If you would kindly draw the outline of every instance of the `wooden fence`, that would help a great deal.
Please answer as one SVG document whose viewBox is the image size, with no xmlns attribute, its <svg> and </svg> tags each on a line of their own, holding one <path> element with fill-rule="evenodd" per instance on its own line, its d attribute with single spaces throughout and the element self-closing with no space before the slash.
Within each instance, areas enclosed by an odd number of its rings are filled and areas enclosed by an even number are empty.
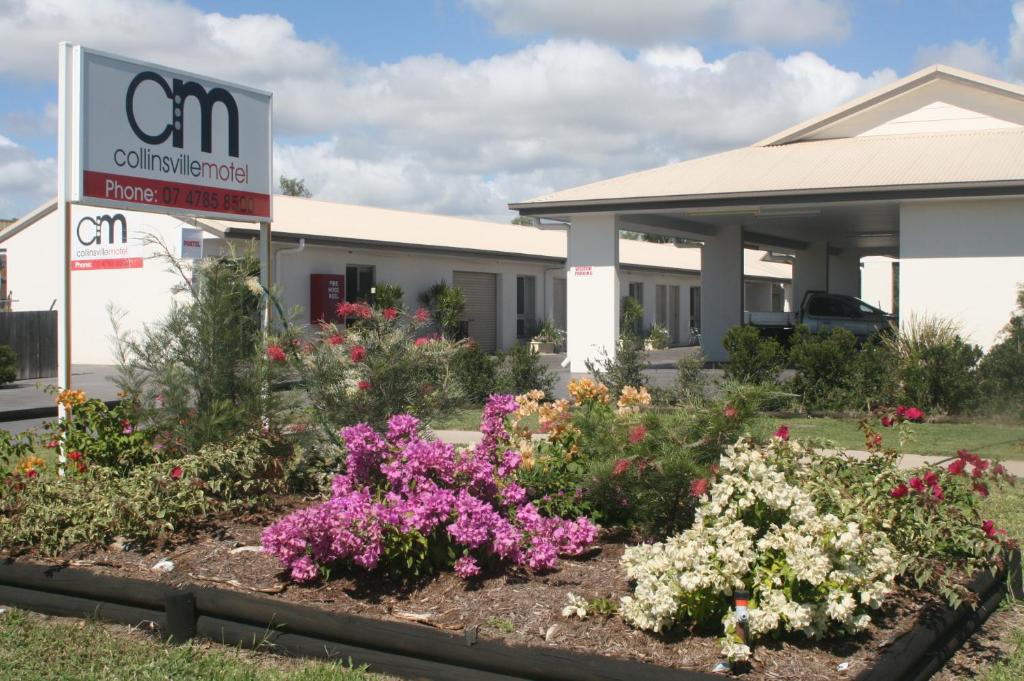
<svg viewBox="0 0 1024 681">
<path fill-rule="evenodd" d="M 0 345 L 9 345 L 17 356 L 17 379 L 48 378 L 57 376 L 57 311 L 50 311 L 34 311 L 0 312 Z"/>
</svg>

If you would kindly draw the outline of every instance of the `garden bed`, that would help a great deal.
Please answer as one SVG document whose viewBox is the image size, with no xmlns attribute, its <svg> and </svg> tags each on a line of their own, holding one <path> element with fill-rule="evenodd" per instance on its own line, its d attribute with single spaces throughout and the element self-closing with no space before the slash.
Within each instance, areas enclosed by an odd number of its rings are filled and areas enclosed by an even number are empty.
<svg viewBox="0 0 1024 681">
<path fill-rule="evenodd" d="M 212 587 L 268 597 L 277 602 L 308 606 L 319 610 L 394 622 L 458 637 L 550 650 L 611 657 L 703 673 L 721 659 L 717 632 L 673 631 L 665 635 L 654 635 L 631 628 L 619 618 L 592 615 L 585 620 L 563 618 L 561 614 L 568 592 L 615 601 L 630 590 L 618 563 L 625 545 L 607 536 L 583 558 L 563 560 L 558 570 L 539 576 L 521 570 L 485 576 L 467 584 L 450 572 L 403 588 L 366 574 L 334 574 L 331 580 L 311 586 L 297 586 L 286 582 L 276 558 L 247 548 L 256 546 L 266 519 L 254 516 L 243 521 L 221 521 L 201 534 L 167 543 L 161 551 L 124 550 L 115 546 L 100 550 L 66 552 L 59 560 L 60 564 L 106 576 L 148 580 L 172 587 Z M 784 643 L 772 642 L 757 646 L 746 679 L 791 679 L 854 678 L 882 664 L 890 647 L 905 658 L 909 632 L 930 631 L 950 613 L 940 599 L 901 589 L 892 595 L 866 631 L 854 637 L 814 643 L 797 639 Z M 920 640 L 912 654 L 924 658 L 940 640 Z M 175 563 L 170 573 L 152 569 L 163 558 Z M 44 561 L 32 555 L 17 559 L 16 565 Z"/>
</svg>

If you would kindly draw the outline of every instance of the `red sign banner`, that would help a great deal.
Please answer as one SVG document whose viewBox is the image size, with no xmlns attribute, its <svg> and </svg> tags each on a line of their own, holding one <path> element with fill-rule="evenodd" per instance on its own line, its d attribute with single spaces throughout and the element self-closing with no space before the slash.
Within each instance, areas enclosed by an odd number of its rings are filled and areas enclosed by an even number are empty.
<svg viewBox="0 0 1024 681">
<path fill-rule="evenodd" d="M 143 258 L 118 258 L 116 259 L 98 259 L 76 260 L 71 261 L 72 270 L 91 270 L 122 269 L 143 268 Z"/>
<path fill-rule="evenodd" d="M 180 209 L 185 212 L 192 212 L 205 214 L 216 213 L 227 215 L 258 216 L 270 214 L 270 196 L 262 194 L 237 190 L 206 187 L 196 185 L 90 171 L 86 171 L 84 175 L 83 196 L 107 201 L 126 202 L 157 207 Z"/>
</svg>

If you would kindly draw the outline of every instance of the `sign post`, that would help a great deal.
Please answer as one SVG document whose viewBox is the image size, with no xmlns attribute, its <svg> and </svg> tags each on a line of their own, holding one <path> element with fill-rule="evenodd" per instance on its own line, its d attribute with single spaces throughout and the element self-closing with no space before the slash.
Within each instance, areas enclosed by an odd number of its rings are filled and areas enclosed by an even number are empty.
<svg viewBox="0 0 1024 681">
<path fill-rule="evenodd" d="M 61 235 L 62 284 L 58 297 L 58 383 L 63 390 L 71 387 L 71 203 L 178 215 L 184 219 L 205 217 L 260 223 L 261 281 L 269 284 L 270 225 L 272 218 L 272 93 L 69 44 L 59 44 L 58 141 L 58 213 L 63 219 Z M 124 265 L 132 266 L 134 255 L 127 252 Z"/>
</svg>

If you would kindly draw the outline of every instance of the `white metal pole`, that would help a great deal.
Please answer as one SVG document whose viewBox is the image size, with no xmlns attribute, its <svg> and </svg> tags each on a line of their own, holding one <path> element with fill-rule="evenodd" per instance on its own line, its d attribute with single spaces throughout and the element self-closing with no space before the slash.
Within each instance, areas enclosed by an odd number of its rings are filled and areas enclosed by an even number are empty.
<svg viewBox="0 0 1024 681">
<path fill-rule="evenodd" d="M 60 269 L 60 282 L 56 304 L 58 333 L 57 345 L 58 389 L 71 389 L 71 291 L 70 258 L 71 247 L 70 236 L 71 206 L 69 199 L 72 166 L 71 155 L 73 144 L 71 137 L 74 131 L 73 113 L 75 92 L 74 85 L 74 48 L 68 43 L 62 41 L 59 45 L 58 102 L 57 200 L 57 212 L 61 226 L 58 232 L 58 256 L 61 260 Z M 59 473 L 63 475 L 66 462 L 66 453 L 62 442 L 58 456 Z M 70 415 L 62 404 L 58 404 L 58 416 L 62 421 Z"/>
<path fill-rule="evenodd" d="M 265 293 L 265 299 L 262 320 L 264 330 L 268 331 L 270 326 L 271 310 L 271 301 L 270 294 L 272 278 L 271 267 L 272 260 L 271 255 L 271 222 L 260 222 L 259 252 L 260 268 L 260 283 Z"/>
</svg>

